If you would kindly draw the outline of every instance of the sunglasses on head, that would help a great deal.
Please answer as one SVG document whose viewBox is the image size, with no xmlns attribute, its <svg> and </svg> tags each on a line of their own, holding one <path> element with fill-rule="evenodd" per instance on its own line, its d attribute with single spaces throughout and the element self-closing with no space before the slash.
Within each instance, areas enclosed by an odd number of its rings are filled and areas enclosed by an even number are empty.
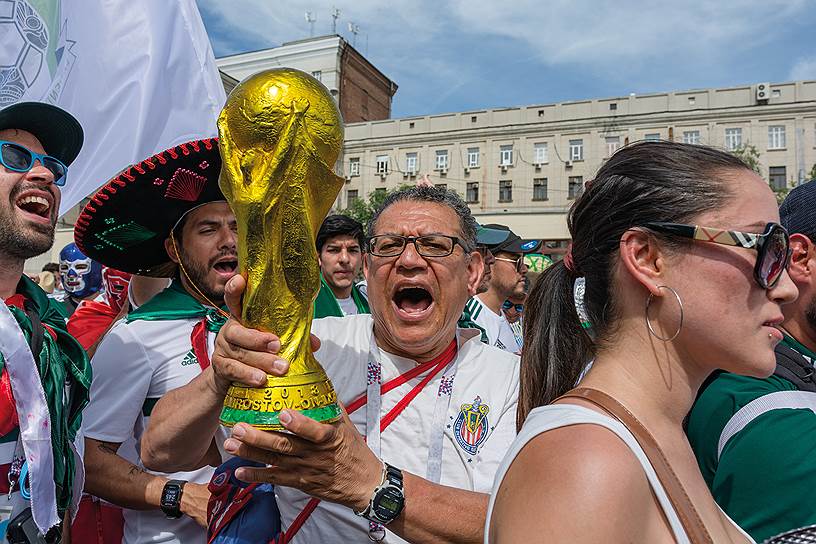
<svg viewBox="0 0 816 544">
<path fill-rule="evenodd" d="M 510 301 L 511 300 L 506 300 L 503 304 L 502 306 L 503 310 L 509 310 L 514 307 L 515 307 L 515 311 L 518 313 L 522 313 L 524 308 L 524 304 L 515 304 Z"/>
<path fill-rule="evenodd" d="M 789 262 L 791 254 L 788 231 L 778 223 L 768 223 L 762 234 L 726 230 L 696 225 L 656 222 L 649 222 L 641 226 L 654 231 L 700 241 L 746 248 L 756 250 L 758 254 L 754 270 L 754 278 L 762 288 L 769 289 L 775 286 Z"/>
<path fill-rule="evenodd" d="M 68 167 L 55 157 L 47 155 L 36 153 L 21 145 L 13 142 L 0 140 L 0 162 L 6 169 L 16 172 L 28 172 L 34 167 L 34 163 L 39 160 L 42 166 L 49 170 L 53 175 L 55 185 L 61 186 L 65 185 Z"/>
</svg>

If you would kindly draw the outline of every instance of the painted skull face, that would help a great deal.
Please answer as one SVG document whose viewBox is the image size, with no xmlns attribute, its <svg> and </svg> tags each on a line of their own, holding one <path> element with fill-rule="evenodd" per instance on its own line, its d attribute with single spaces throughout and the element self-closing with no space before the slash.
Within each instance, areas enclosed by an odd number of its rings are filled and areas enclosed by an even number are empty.
<svg viewBox="0 0 816 544">
<path fill-rule="evenodd" d="M 60 275 L 64 290 L 74 298 L 85 298 L 100 291 L 102 286 L 101 264 L 84 255 L 73 242 L 62 248 L 60 255 Z"/>
<path fill-rule="evenodd" d="M 102 267 L 102 276 L 106 295 L 108 303 L 112 308 L 118 312 L 127 303 L 128 297 L 128 286 L 131 278 L 131 274 L 107 267 Z"/>
</svg>

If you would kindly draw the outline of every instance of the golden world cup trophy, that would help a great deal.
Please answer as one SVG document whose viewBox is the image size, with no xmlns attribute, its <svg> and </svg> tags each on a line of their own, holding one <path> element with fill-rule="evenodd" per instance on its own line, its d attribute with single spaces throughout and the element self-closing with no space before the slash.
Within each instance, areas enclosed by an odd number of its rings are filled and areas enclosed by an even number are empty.
<svg viewBox="0 0 816 544">
<path fill-rule="evenodd" d="M 266 387 L 256 389 L 233 383 L 228 393 L 221 415 L 221 422 L 229 427 L 241 421 L 266 430 L 282 430 L 278 415 L 282 409 L 294 409 L 318 421 L 334 421 L 341 415 L 333 385 L 313 355 L 310 344 L 313 302 L 320 288 L 320 275 L 315 244 L 317 232 L 345 181 L 332 171 L 343 143 L 343 126 L 338 107 L 326 88 L 314 78 L 297 69 L 277 68 L 258 73 L 239 83 L 231 93 L 218 119 L 219 141 L 222 163 L 220 186 L 237 218 L 240 271 L 248 278 L 243 300 L 242 316 L 245 326 L 273 332 L 281 339 L 280 356 L 291 363 L 288 375 L 281 377 L 268 376 Z"/>
</svg>

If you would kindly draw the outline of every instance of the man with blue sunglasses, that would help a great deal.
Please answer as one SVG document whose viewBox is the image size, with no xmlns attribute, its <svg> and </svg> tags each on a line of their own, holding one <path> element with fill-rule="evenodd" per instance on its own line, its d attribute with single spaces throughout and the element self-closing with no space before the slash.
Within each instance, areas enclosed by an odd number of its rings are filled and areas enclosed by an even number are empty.
<svg viewBox="0 0 816 544">
<path fill-rule="evenodd" d="M 40 534 L 39 542 L 57 542 L 60 538 L 62 521 L 75 511 L 82 491 L 82 458 L 74 446 L 81 419 L 81 411 L 87 403 L 91 377 L 90 367 L 82 347 L 66 330 L 64 310 L 22 272 L 25 260 L 43 253 L 52 247 L 60 199 L 59 185 L 65 182 L 68 166 L 78 155 L 83 141 L 83 131 L 77 120 L 64 110 L 48 104 L 27 102 L 13 104 L 0 110 L 0 299 L 0 415 L 0 473 L 9 475 L 0 478 L 0 525 L 0 541 L 30 542 L 25 535 Z"/>
</svg>

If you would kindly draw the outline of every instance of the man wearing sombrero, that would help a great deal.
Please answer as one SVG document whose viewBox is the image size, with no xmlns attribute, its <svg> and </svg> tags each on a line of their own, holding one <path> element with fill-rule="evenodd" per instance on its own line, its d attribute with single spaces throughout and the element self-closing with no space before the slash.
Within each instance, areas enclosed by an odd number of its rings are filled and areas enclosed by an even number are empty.
<svg viewBox="0 0 816 544">
<path fill-rule="evenodd" d="M 60 187 L 67 183 L 69 166 L 78 155 L 83 141 L 83 131 L 78 121 L 66 111 L 49 104 L 23 101 L 0 109 L 0 462 L 0 541 L 20 542 L 21 534 L 45 534 L 40 542 L 57 542 L 60 538 L 60 523 L 69 511 L 73 514 L 83 486 L 82 462 L 74 444 L 91 381 L 91 373 L 84 350 L 66 331 L 64 309 L 23 273 L 25 260 L 48 251 L 53 244 L 60 199 Z"/>
<path fill-rule="evenodd" d="M 237 271 L 236 221 L 217 184 L 221 163 L 215 138 L 178 145 L 128 168 L 97 192 L 78 219 L 74 237 L 79 248 L 91 258 L 117 270 L 146 276 L 174 278 L 170 286 L 112 327 L 99 346 L 92 360 L 95 378 L 82 426 L 86 438 L 87 492 L 125 508 L 124 543 L 155 541 L 185 543 L 204 543 L 209 480 L 213 470 L 208 467 L 191 472 L 167 474 L 147 473 L 138 457 L 140 436 L 148 424 L 152 408 L 165 392 L 184 385 L 209 365 L 209 355 L 216 331 L 222 322 L 224 284 Z M 120 451 L 120 446 L 131 438 L 136 440 L 136 451 Z"/>
</svg>

